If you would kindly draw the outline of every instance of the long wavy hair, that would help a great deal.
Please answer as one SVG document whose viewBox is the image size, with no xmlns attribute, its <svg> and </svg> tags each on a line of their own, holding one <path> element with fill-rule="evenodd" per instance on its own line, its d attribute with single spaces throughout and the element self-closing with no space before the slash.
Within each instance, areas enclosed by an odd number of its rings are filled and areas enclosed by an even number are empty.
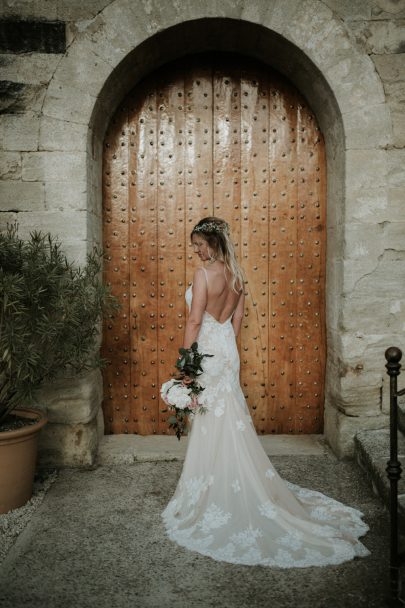
<svg viewBox="0 0 405 608">
<path fill-rule="evenodd" d="M 190 235 L 190 239 L 195 234 L 201 235 L 207 242 L 209 246 L 213 251 L 215 257 L 224 262 L 225 266 L 229 271 L 231 275 L 231 287 L 236 293 L 240 292 L 244 285 L 244 274 L 238 262 L 233 242 L 231 240 L 229 226 L 227 222 L 221 218 L 210 216 L 201 219 L 194 227 Z M 197 230 L 204 224 L 212 224 L 205 229 Z M 213 224 L 217 225 L 220 230 L 216 230 Z M 238 288 L 235 287 L 238 283 Z"/>
</svg>

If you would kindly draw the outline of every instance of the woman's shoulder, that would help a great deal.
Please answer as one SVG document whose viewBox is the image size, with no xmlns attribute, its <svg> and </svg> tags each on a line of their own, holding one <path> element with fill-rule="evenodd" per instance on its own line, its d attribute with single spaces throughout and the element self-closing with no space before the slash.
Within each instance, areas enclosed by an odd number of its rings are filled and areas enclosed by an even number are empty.
<svg viewBox="0 0 405 608">
<path fill-rule="evenodd" d="M 207 273 L 206 269 L 202 266 L 197 266 L 194 271 L 193 282 L 200 280 L 205 277 L 207 277 Z"/>
</svg>

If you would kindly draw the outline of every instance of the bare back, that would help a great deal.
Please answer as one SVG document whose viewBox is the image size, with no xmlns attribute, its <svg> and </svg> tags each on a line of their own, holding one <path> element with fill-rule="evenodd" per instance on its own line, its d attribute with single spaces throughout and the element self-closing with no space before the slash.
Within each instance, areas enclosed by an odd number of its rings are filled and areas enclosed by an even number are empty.
<svg viewBox="0 0 405 608">
<path fill-rule="evenodd" d="M 206 311 L 219 322 L 223 323 L 232 315 L 236 308 L 240 297 L 240 293 L 236 293 L 232 288 L 230 284 L 230 273 L 222 262 L 221 267 L 207 269 L 202 267 L 205 273 L 207 281 L 207 298 Z"/>
</svg>

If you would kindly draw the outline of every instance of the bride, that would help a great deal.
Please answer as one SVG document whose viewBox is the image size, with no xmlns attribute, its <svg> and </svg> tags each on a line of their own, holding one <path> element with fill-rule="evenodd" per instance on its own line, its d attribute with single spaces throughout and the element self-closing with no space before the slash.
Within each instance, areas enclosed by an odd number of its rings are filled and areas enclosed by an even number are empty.
<svg viewBox="0 0 405 608">
<path fill-rule="evenodd" d="M 182 472 L 173 496 L 161 514 L 169 538 L 182 546 L 217 560 L 238 564 L 271 566 L 285 568 L 336 564 L 371 553 L 358 539 L 370 528 L 361 520 L 363 513 L 320 493 L 283 480 L 272 465 L 257 436 L 239 381 L 240 360 L 236 341 L 244 311 L 243 275 L 236 257 L 227 222 L 215 217 L 201 219 L 192 230 L 191 241 L 199 257 L 208 266 L 196 268 L 192 285 L 186 290 L 185 297 L 190 311 L 185 330 L 183 347 L 188 348 L 197 340 L 199 352 L 215 355 L 203 361 L 203 372 L 198 379 L 205 388 L 202 394 L 209 411 L 193 417 Z"/>
</svg>

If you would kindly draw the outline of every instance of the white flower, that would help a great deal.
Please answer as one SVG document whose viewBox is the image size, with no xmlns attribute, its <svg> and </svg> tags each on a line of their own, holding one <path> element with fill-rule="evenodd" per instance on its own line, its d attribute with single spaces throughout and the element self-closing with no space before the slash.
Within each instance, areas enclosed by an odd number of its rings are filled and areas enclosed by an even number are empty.
<svg viewBox="0 0 405 608">
<path fill-rule="evenodd" d="M 265 475 L 266 477 L 271 479 L 275 477 L 275 475 L 274 471 L 270 468 L 266 470 Z"/>
<path fill-rule="evenodd" d="M 217 401 L 217 406 L 214 411 L 215 416 L 218 417 L 222 416 L 224 412 L 225 407 L 225 403 L 223 399 L 221 399 Z"/>
<path fill-rule="evenodd" d="M 238 420 L 236 423 L 237 427 L 239 431 L 244 431 L 246 429 L 246 425 L 245 424 L 242 420 Z"/>
<path fill-rule="evenodd" d="M 241 491 L 241 489 L 240 484 L 238 479 L 235 479 L 231 484 L 235 494 L 236 493 L 240 491 Z"/>
<path fill-rule="evenodd" d="M 199 524 L 203 532 L 209 532 L 209 530 L 214 529 L 221 527 L 226 524 L 230 517 L 231 517 L 231 513 L 227 513 L 223 511 L 213 502 L 206 510 L 204 514 L 203 518 Z"/>
<path fill-rule="evenodd" d="M 277 514 L 277 511 L 275 507 L 271 501 L 270 500 L 265 503 L 260 504 L 258 507 L 259 510 L 262 515 L 271 519 L 275 518 Z"/>
<path fill-rule="evenodd" d="M 166 394 L 174 384 L 174 380 L 172 379 L 162 384 L 160 391 L 160 395 L 161 394 L 163 398 L 165 398 Z"/>
<path fill-rule="evenodd" d="M 248 548 L 256 544 L 256 539 L 263 536 L 263 532 L 259 528 L 253 529 L 250 524 L 246 529 L 236 534 L 234 534 L 230 537 L 230 541 L 237 545 Z"/>
<path fill-rule="evenodd" d="M 283 545 L 294 550 L 298 550 L 302 547 L 302 543 L 303 535 L 301 531 L 292 529 L 285 536 L 281 537 L 278 541 L 281 545 Z"/>
<path fill-rule="evenodd" d="M 167 394 L 167 399 L 171 405 L 173 405 L 180 409 L 183 409 L 187 407 L 191 404 L 191 398 L 188 392 L 188 389 L 184 385 L 178 384 L 170 388 Z"/>
</svg>

